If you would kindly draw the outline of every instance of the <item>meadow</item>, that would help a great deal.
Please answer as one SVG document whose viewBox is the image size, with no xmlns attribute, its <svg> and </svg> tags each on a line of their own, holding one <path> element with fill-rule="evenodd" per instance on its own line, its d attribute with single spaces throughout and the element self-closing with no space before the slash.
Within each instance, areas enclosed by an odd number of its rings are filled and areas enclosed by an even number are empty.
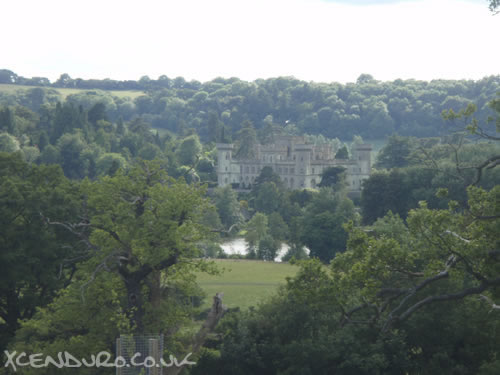
<svg viewBox="0 0 500 375">
<path fill-rule="evenodd" d="M 102 91 L 119 98 L 129 97 L 134 100 L 135 98 L 146 94 L 142 91 L 136 90 L 109 90 L 87 89 L 67 88 L 63 88 L 41 87 L 48 90 L 52 90 L 58 92 L 61 97 L 61 100 L 65 100 L 67 96 L 74 94 L 85 92 L 97 92 Z M 38 87 L 38 86 L 15 85 L 13 84 L 0 84 L 0 93 L 11 94 L 9 95 L 15 94 L 20 91 L 24 91 Z"/>
<path fill-rule="evenodd" d="M 215 275 L 199 274 L 197 279 L 199 284 L 207 294 L 204 305 L 208 308 L 213 300 L 210 298 L 218 292 L 224 292 L 223 302 L 229 308 L 234 308 L 247 309 L 251 306 L 257 306 L 259 302 L 263 301 L 275 294 L 279 286 L 286 284 L 286 277 L 293 277 L 297 272 L 299 267 L 288 263 L 270 262 L 251 260 L 222 260 L 214 260 L 219 267 L 225 271 L 220 275 Z"/>
</svg>

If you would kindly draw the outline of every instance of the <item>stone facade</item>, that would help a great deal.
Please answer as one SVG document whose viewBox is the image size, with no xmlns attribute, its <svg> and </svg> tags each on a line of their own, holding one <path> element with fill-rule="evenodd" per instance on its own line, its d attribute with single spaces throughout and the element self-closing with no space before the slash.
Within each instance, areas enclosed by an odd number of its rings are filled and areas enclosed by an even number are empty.
<svg viewBox="0 0 500 375">
<path fill-rule="evenodd" d="M 335 159 L 335 153 L 330 145 L 319 145 L 306 144 L 303 137 L 281 136 L 276 138 L 273 144 L 257 145 L 254 151 L 254 158 L 248 159 L 238 159 L 233 156 L 234 144 L 217 144 L 218 159 L 217 172 L 219 186 L 225 186 L 231 184 L 235 184 L 244 189 L 250 188 L 264 166 L 269 166 L 278 174 L 286 187 L 290 189 L 315 188 L 321 181 L 321 175 L 324 169 L 334 166 L 340 166 L 345 167 L 348 187 L 351 192 L 360 192 L 362 181 L 370 176 L 371 170 L 371 145 L 365 144 L 355 146 L 354 158 L 349 160 Z"/>
</svg>

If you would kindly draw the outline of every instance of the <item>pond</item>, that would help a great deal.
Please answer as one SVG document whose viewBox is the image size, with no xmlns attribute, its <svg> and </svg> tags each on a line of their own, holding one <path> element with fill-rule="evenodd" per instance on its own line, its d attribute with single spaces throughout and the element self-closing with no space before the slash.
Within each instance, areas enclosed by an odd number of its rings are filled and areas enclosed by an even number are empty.
<svg viewBox="0 0 500 375">
<path fill-rule="evenodd" d="M 221 247 L 227 255 L 233 254 L 238 254 L 245 255 L 247 252 L 247 243 L 244 238 L 235 238 L 231 240 L 223 243 L 222 242 Z M 289 245 L 285 243 L 282 243 L 279 251 L 275 261 L 280 262 L 282 258 L 287 252 L 289 248 Z"/>
</svg>

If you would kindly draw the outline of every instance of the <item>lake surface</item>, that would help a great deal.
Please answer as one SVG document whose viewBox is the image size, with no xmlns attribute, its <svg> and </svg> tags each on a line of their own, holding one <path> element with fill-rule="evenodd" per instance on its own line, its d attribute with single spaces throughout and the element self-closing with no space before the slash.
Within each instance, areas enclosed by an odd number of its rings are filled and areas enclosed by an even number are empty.
<svg viewBox="0 0 500 375">
<path fill-rule="evenodd" d="M 227 255 L 234 254 L 238 254 L 245 255 L 247 252 L 247 243 L 244 238 L 236 238 L 232 240 L 221 244 L 221 247 Z M 285 255 L 289 248 L 289 247 L 286 243 L 282 243 L 279 251 L 275 261 L 281 262 L 281 258 Z"/>
</svg>

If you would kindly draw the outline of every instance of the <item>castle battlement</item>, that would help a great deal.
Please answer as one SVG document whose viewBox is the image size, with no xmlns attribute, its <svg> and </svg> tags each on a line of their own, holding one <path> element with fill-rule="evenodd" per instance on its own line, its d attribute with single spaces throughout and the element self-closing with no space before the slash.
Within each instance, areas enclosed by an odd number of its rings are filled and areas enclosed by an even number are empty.
<svg viewBox="0 0 500 375">
<path fill-rule="evenodd" d="M 218 143 L 216 144 L 218 155 L 217 173 L 219 186 L 225 186 L 231 184 L 235 184 L 244 189 L 250 189 L 258 175 L 265 166 L 271 167 L 280 177 L 286 187 L 290 189 L 315 188 L 321 181 L 321 176 L 326 167 L 341 166 L 346 169 L 346 179 L 350 192 L 360 192 L 362 181 L 370 176 L 371 170 L 371 154 L 372 146 L 368 144 L 355 145 L 355 158 L 347 160 L 335 159 L 335 154 L 331 145 L 319 145 L 307 144 L 303 137 L 289 136 L 281 136 L 276 138 L 272 144 L 256 145 L 253 159 L 239 159 L 233 157 L 234 145 Z"/>
</svg>

